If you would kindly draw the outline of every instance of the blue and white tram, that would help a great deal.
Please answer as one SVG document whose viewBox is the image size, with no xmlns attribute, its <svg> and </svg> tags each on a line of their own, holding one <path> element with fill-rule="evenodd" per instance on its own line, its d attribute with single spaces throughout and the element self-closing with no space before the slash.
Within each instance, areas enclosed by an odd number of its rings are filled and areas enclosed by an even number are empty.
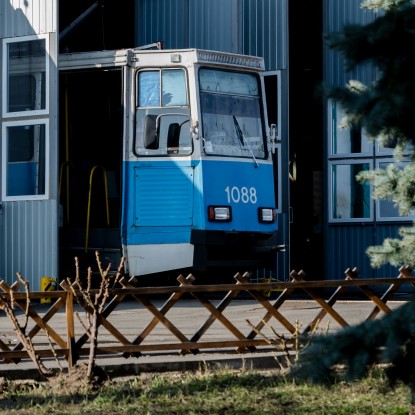
<svg viewBox="0 0 415 415">
<path fill-rule="evenodd" d="M 271 268 L 277 242 L 273 169 L 263 102 L 261 73 L 262 63 L 261 59 L 196 50 L 182 51 L 161 51 L 137 53 L 136 65 L 131 68 L 130 82 L 133 100 L 127 120 L 129 124 L 125 142 L 123 215 L 122 213 L 122 244 L 130 275 L 139 275 L 189 267 L 198 270 L 207 270 L 214 267 L 247 270 L 266 265 Z"/>
<path fill-rule="evenodd" d="M 191 268 L 194 272 L 214 270 L 247 271 L 261 268 L 274 269 L 278 242 L 272 149 L 275 129 L 268 125 L 262 74 L 264 67 L 262 58 L 194 49 L 184 50 L 128 50 L 122 70 L 122 160 L 120 164 L 120 179 L 119 238 L 128 274 L 138 276 Z M 107 158 L 116 157 L 109 139 Z"/>
</svg>

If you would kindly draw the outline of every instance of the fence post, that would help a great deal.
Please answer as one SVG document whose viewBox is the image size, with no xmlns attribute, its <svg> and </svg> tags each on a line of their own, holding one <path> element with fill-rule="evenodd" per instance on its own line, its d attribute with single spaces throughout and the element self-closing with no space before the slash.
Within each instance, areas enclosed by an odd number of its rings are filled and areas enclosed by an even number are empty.
<svg viewBox="0 0 415 415">
<path fill-rule="evenodd" d="M 74 315 L 74 298 L 73 294 L 70 290 L 66 290 L 66 316 L 67 336 L 68 358 L 68 370 L 71 370 L 76 361 L 75 344 L 75 338 Z"/>
</svg>

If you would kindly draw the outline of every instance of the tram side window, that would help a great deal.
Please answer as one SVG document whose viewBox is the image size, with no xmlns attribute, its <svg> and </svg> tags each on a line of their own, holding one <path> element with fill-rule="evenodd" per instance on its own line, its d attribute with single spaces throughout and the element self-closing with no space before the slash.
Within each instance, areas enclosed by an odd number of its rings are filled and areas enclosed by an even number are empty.
<svg viewBox="0 0 415 415">
<path fill-rule="evenodd" d="M 7 125 L 3 127 L 3 170 L 3 198 L 6 199 L 45 198 L 46 196 L 46 123 L 34 123 L 33 124 Z"/>
<path fill-rule="evenodd" d="M 159 70 L 139 71 L 137 75 L 136 104 L 136 126 L 134 151 L 137 156 L 158 156 L 187 155 L 192 152 L 192 147 L 190 131 L 190 111 L 188 103 L 186 72 L 181 69 L 167 69 Z"/>
</svg>

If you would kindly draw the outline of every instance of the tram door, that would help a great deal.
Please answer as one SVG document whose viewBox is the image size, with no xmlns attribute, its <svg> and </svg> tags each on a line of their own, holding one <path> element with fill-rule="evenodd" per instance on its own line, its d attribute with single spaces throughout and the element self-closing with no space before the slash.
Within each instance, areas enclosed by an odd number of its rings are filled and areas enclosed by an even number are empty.
<svg viewBox="0 0 415 415">
<path fill-rule="evenodd" d="M 275 181 L 274 185 L 276 198 L 277 214 L 279 234 L 279 244 L 285 247 L 277 253 L 276 276 L 279 280 L 289 279 L 290 265 L 290 207 L 289 184 L 289 168 L 288 157 L 289 151 L 288 128 L 288 87 L 286 71 L 282 70 L 265 72 L 264 77 L 267 110 L 269 123 L 276 126 L 276 139 L 275 152 L 273 156 L 274 160 L 274 173 Z"/>
<path fill-rule="evenodd" d="M 119 67 L 108 70 L 86 68 L 60 72 L 60 100 L 59 165 L 60 169 L 59 180 L 59 195 L 60 215 L 59 234 L 60 256 L 60 274 L 67 273 L 74 270 L 74 258 L 78 257 L 82 270 L 90 266 L 96 269 L 96 252 L 98 251 L 104 267 L 109 263 L 116 270 L 122 257 L 120 237 L 120 208 L 121 202 L 123 115 L 122 98 L 122 71 Z"/>
</svg>

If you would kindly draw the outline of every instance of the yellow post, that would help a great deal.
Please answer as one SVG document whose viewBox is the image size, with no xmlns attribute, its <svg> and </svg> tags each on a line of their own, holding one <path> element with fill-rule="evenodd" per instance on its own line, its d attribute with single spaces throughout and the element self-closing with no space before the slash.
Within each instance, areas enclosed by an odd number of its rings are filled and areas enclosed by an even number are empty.
<svg viewBox="0 0 415 415">
<path fill-rule="evenodd" d="M 55 291 L 56 289 L 56 281 L 54 278 L 48 277 L 45 277 L 41 278 L 41 290 L 42 292 L 49 291 Z M 41 298 L 41 303 L 49 303 L 51 302 L 51 298 Z"/>
</svg>

